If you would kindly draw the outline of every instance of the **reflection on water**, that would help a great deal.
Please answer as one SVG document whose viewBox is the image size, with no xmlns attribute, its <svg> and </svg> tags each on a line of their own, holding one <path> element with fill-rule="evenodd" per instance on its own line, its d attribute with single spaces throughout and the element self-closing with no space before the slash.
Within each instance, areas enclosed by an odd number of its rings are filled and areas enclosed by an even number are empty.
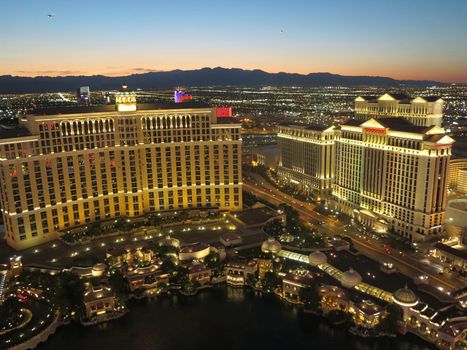
<svg viewBox="0 0 467 350">
<path fill-rule="evenodd" d="M 88 327 L 73 325 L 63 327 L 38 349 L 90 349 L 158 349 L 162 350 L 209 349 L 215 346 L 224 350 L 251 349 L 259 350 L 310 349 L 393 350 L 430 350 L 434 348 L 413 336 L 379 339 L 363 339 L 351 335 L 345 330 L 331 325 L 319 317 L 302 313 L 299 308 L 287 305 L 273 296 L 261 296 L 252 291 L 245 291 L 240 288 L 221 287 L 210 290 L 206 290 L 193 297 L 186 297 L 173 294 L 148 300 L 130 302 L 130 313 L 120 319 L 104 324 Z"/>
</svg>

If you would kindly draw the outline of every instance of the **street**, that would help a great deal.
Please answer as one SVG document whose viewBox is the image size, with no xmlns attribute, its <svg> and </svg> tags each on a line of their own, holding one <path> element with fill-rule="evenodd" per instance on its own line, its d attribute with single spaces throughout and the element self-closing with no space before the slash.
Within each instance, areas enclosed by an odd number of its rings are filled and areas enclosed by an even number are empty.
<svg viewBox="0 0 467 350">
<path fill-rule="evenodd" d="M 286 203 L 295 209 L 299 214 L 301 219 L 306 223 L 310 223 L 314 225 L 316 230 L 327 236 L 331 237 L 335 235 L 346 236 L 351 238 L 356 249 L 373 260 L 380 262 L 391 262 L 403 274 L 413 279 L 421 275 L 427 275 L 431 284 L 446 291 L 450 291 L 464 285 L 463 281 L 447 276 L 438 274 L 438 271 L 432 266 L 422 263 L 418 257 L 413 257 L 410 253 L 405 253 L 403 257 L 392 254 L 388 254 L 384 249 L 381 242 L 370 238 L 360 238 L 357 230 L 340 222 L 336 219 L 328 217 L 314 211 L 316 204 L 304 202 L 282 192 L 266 180 L 259 175 L 245 172 L 244 177 L 243 187 L 245 191 L 249 191 L 255 195 L 266 200 L 275 205 Z M 319 222 L 325 222 L 321 226 Z"/>
</svg>

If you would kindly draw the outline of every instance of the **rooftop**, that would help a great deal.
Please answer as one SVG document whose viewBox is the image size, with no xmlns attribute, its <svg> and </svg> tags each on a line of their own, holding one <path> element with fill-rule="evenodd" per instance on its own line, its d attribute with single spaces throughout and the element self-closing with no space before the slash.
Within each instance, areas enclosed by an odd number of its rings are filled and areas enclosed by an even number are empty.
<svg viewBox="0 0 467 350">
<path fill-rule="evenodd" d="M 313 278 L 309 275 L 301 275 L 293 273 L 288 273 L 283 277 L 283 281 L 286 283 L 294 283 L 299 284 L 303 286 L 310 286 L 313 282 Z"/>
<path fill-rule="evenodd" d="M 61 107 L 52 107 L 35 109 L 29 112 L 28 115 L 38 116 L 51 115 L 83 114 L 110 112 L 116 112 L 115 104 L 110 104 L 108 105 L 75 106 Z M 182 109 L 211 108 L 209 104 L 202 102 L 197 102 L 189 101 L 191 102 L 177 103 L 137 103 L 136 106 L 137 110 L 151 110 Z"/>
<path fill-rule="evenodd" d="M 278 217 L 279 215 L 276 211 L 270 208 L 265 206 L 266 207 L 254 208 L 249 208 L 244 210 L 240 212 L 235 212 L 236 218 L 242 222 L 246 225 L 250 225 L 263 223 L 272 218 Z"/>
<path fill-rule="evenodd" d="M 451 255 L 455 256 L 464 260 L 467 260 L 467 251 L 462 249 L 456 249 L 452 247 L 442 243 L 437 243 L 434 245 L 434 249 L 435 248 Z"/>
<path fill-rule="evenodd" d="M 413 124 L 401 117 L 389 117 L 385 118 L 374 118 L 377 122 L 385 127 L 395 131 L 418 133 L 423 134 L 433 127 L 431 126 L 428 127 L 424 126 L 417 126 Z M 349 119 L 341 125 L 350 126 L 354 126 L 359 127 L 366 122 L 353 119 Z"/>
<path fill-rule="evenodd" d="M 284 122 L 280 124 L 281 126 L 292 127 L 302 128 L 302 129 L 318 131 L 323 131 L 331 127 L 330 125 L 325 126 L 327 125 L 311 124 L 303 124 L 291 122 Z"/>
<path fill-rule="evenodd" d="M 404 119 L 399 117 L 390 117 L 388 118 L 376 118 L 377 121 L 390 129 L 397 131 L 409 132 L 418 133 L 424 133 L 429 129 L 431 129 L 431 127 L 421 126 L 416 126 Z"/>
<path fill-rule="evenodd" d="M 28 129 L 17 126 L 10 126 L 0 125 L 0 139 L 9 138 L 13 138 L 26 136 L 30 136 L 31 134 Z"/>
</svg>

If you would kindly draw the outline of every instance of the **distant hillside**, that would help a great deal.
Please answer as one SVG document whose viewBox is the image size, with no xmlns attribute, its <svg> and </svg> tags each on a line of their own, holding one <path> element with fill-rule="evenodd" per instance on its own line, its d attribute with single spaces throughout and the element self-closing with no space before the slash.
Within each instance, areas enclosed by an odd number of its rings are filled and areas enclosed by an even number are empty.
<svg viewBox="0 0 467 350">
<path fill-rule="evenodd" d="M 99 75 L 91 76 L 39 77 L 19 77 L 8 75 L 0 76 L 0 93 L 54 92 L 59 91 L 71 91 L 80 86 L 89 86 L 94 90 L 115 89 L 126 83 L 134 89 L 139 88 L 145 89 L 154 88 L 173 88 L 179 86 L 268 86 L 295 86 L 306 87 L 329 86 L 364 86 L 387 87 L 412 86 L 447 85 L 436 81 L 416 80 L 396 80 L 388 77 L 368 76 L 346 76 L 328 73 L 311 73 L 307 75 L 290 73 L 269 73 L 259 70 L 228 69 L 220 67 L 216 68 L 205 68 L 197 70 L 176 70 L 164 72 L 153 72 L 116 77 L 111 77 Z"/>
</svg>

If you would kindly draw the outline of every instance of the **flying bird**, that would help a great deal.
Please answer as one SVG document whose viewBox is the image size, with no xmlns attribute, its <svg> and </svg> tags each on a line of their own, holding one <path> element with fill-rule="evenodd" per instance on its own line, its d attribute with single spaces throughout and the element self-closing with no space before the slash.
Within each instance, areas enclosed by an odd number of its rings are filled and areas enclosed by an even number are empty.
<svg viewBox="0 0 467 350">
<path fill-rule="evenodd" d="M 50 18 L 52 18 L 56 16 L 55 13 L 48 13 L 47 17 L 48 16 Z"/>
</svg>

